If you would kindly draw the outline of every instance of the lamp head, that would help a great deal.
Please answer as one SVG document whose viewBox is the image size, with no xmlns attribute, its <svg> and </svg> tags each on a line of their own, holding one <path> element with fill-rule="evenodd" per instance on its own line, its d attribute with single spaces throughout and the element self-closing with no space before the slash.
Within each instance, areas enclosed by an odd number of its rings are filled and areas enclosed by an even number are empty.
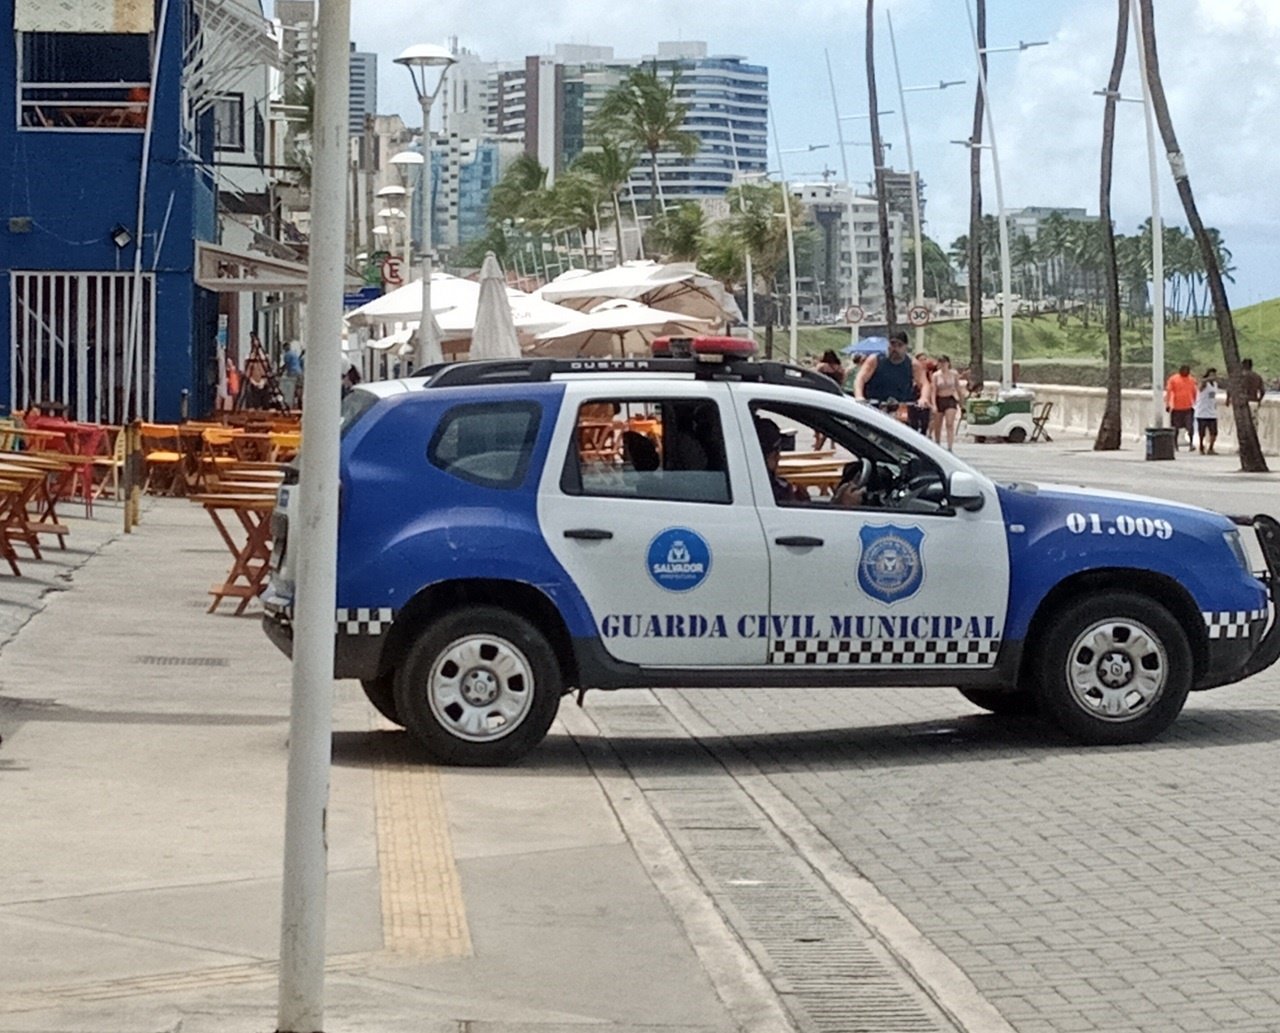
<svg viewBox="0 0 1280 1033">
<path fill-rule="evenodd" d="M 123 249 L 131 242 L 132 237 L 128 230 L 121 224 L 117 223 L 110 232 L 110 238 L 117 248 Z"/>
<path fill-rule="evenodd" d="M 423 164 L 424 160 L 422 154 L 418 152 L 405 150 L 399 152 L 392 156 L 389 160 L 391 164 L 403 166 L 419 164 Z"/>
<path fill-rule="evenodd" d="M 456 60 L 446 48 L 437 44 L 414 44 L 407 48 L 394 60 L 408 69 L 420 102 L 434 98 L 440 87 L 448 68 Z M 439 70 L 439 77 L 432 84 L 428 78 L 433 74 L 431 70 Z"/>
</svg>

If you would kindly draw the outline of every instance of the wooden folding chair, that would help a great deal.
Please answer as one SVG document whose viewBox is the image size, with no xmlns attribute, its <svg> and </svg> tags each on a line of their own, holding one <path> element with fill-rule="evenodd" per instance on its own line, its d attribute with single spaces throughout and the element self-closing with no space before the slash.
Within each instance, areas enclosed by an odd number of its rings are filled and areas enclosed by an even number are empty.
<svg viewBox="0 0 1280 1033">
<path fill-rule="evenodd" d="M 100 498 L 110 484 L 113 499 L 119 500 L 121 496 L 120 487 L 120 475 L 125 463 L 126 435 L 123 427 L 111 426 L 107 430 L 110 446 L 108 454 L 92 456 L 93 471 L 95 475 L 94 499 Z"/>
<path fill-rule="evenodd" d="M 1053 402 L 1049 400 L 1036 405 L 1033 412 L 1033 431 L 1030 438 L 1031 443 L 1041 439 L 1047 442 L 1052 442 L 1053 440 L 1047 429 L 1046 425 L 1053 408 Z"/>
<path fill-rule="evenodd" d="M 173 424 L 157 424 L 143 423 L 141 427 L 141 439 L 147 473 L 143 491 L 150 490 L 153 476 L 158 476 L 158 484 L 164 494 L 179 494 L 185 486 L 184 470 L 185 460 L 178 426 Z"/>
</svg>

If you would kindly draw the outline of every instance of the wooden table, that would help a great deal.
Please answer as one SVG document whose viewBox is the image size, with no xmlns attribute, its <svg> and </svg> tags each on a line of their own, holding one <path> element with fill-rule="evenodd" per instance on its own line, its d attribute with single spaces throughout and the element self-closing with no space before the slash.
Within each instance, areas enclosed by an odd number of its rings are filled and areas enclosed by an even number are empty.
<svg viewBox="0 0 1280 1033">
<path fill-rule="evenodd" d="M 211 587 L 208 593 L 214 597 L 207 612 L 214 612 L 224 597 L 238 598 L 240 602 L 234 612 L 237 616 L 243 614 L 250 601 L 261 594 L 270 559 L 270 542 L 271 514 L 275 507 L 275 495 L 263 493 L 228 494 L 206 493 L 189 496 L 205 508 L 233 557 L 233 563 L 222 583 Z M 232 515 L 238 522 L 244 535 L 238 538 L 228 525 Z"/>
<path fill-rule="evenodd" d="M 816 487 L 824 495 L 830 494 L 840 482 L 846 460 L 833 458 L 820 458 L 808 459 L 785 456 L 779 461 L 778 474 L 793 485 L 805 487 Z"/>
</svg>

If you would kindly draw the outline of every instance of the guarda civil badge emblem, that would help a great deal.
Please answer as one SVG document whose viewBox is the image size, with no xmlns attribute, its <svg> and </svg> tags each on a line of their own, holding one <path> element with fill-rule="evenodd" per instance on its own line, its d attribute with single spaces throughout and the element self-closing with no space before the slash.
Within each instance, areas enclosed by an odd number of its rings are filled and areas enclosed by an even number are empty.
<svg viewBox="0 0 1280 1033">
<path fill-rule="evenodd" d="M 863 526 L 860 530 L 861 555 L 858 564 L 858 581 L 863 591 L 873 598 L 886 603 L 892 603 L 913 596 L 923 583 L 924 571 L 921 550 L 924 532 L 918 527 L 903 528 L 892 525 Z"/>
</svg>

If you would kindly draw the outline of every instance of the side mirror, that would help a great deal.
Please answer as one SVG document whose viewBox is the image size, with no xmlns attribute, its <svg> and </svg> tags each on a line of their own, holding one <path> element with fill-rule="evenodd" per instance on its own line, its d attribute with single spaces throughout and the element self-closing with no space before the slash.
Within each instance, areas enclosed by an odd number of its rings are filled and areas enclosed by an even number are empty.
<svg viewBox="0 0 1280 1033">
<path fill-rule="evenodd" d="M 981 509 L 985 502 L 985 498 L 980 481 L 973 473 L 966 471 L 955 471 L 950 476 L 948 486 L 948 497 L 951 504 L 957 508 L 969 511 L 976 511 Z"/>
</svg>

